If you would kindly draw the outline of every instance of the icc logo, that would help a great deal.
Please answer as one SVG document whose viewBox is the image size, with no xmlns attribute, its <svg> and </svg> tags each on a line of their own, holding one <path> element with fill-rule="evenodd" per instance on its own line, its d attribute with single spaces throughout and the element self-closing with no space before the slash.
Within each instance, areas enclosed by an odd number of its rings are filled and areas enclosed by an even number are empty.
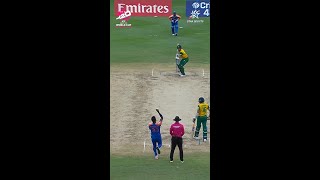
<svg viewBox="0 0 320 180">
<path fill-rule="evenodd" d="M 193 8 L 195 9 L 199 8 L 200 4 L 196 2 L 195 1 L 192 5 Z"/>
<path fill-rule="evenodd" d="M 126 22 L 130 19 L 131 15 L 131 12 L 130 11 L 122 12 L 124 11 L 119 11 L 118 13 L 118 17 L 116 19 L 120 20 L 120 23 L 115 25 L 117 26 L 115 27 L 131 27 L 131 24 L 129 24 Z"/>
</svg>

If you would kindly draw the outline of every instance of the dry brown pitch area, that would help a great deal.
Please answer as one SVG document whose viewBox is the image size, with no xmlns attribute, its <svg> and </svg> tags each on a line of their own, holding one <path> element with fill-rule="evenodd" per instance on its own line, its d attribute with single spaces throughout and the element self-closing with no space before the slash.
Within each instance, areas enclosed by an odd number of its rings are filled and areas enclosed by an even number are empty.
<svg viewBox="0 0 320 180">
<path fill-rule="evenodd" d="M 120 154 L 137 155 L 146 153 L 152 155 L 150 133 L 147 127 L 152 115 L 156 115 L 158 121 L 160 117 L 155 110 L 157 107 L 163 115 L 164 119 L 161 131 L 164 146 L 163 149 L 164 154 L 169 152 L 170 137 L 169 130 L 170 126 L 173 122 L 173 118 L 178 114 L 182 120 L 181 123 L 185 124 L 184 147 L 184 153 L 199 151 L 206 152 L 210 151 L 210 142 L 198 144 L 196 140 L 192 139 L 192 119 L 195 115 L 199 97 L 203 96 L 210 106 L 210 67 L 191 64 L 186 65 L 186 77 L 182 77 L 178 76 L 173 65 L 165 64 L 160 65 L 146 64 L 119 64 L 117 65 L 111 65 L 110 74 L 110 141 L 111 154 Z M 210 121 L 208 121 L 208 135 L 210 139 Z M 144 143 L 146 144 L 144 153 Z M 202 136 L 202 128 L 200 134 Z"/>
</svg>

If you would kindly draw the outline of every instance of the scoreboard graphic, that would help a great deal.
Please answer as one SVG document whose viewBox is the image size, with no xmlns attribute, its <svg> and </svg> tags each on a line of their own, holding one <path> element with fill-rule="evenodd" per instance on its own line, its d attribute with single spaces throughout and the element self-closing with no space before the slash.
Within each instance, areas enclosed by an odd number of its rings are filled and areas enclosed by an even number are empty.
<svg viewBox="0 0 320 180">
<path fill-rule="evenodd" d="M 193 19 L 198 19 L 200 17 L 210 17 L 210 0 L 187 0 L 186 3 L 186 16 Z"/>
</svg>

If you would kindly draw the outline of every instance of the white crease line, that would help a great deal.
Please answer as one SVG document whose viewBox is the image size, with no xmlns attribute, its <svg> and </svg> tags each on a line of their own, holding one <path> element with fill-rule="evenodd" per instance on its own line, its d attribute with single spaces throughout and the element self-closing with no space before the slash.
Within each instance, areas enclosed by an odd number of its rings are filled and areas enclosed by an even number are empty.
<svg viewBox="0 0 320 180">
<path fill-rule="evenodd" d="M 170 144 L 161 144 L 164 146 L 170 146 Z M 153 144 L 149 144 L 145 143 L 145 145 L 152 146 L 153 146 Z"/>
<path fill-rule="evenodd" d="M 204 69 L 202 69 L 203 71 L 203 77 L 204 75 Z"/>
<path fill-rule="evenodd" d="M 145 152 L 145 147 L 148 146 L 153 146 L 153 144 L 148 144 L 144 142 L 144 151 L 142 152 Z M 171 144 L 162 144 L 162 146 L 166 146 L 170 148 L 171 146 Z M 189 147 L 189 145 L 184 144 L 184 147 Z"/>
<path fill-rule="evenodd" d="M 153 73 L 154 69 L 152 69 L 152 75 L 153 77 Z"/>
</svg>

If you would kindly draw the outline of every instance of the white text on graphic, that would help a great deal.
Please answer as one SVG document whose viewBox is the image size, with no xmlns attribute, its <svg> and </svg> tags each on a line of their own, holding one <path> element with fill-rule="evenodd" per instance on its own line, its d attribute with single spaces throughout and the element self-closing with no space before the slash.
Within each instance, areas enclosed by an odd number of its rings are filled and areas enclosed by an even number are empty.
<svg viewBox="0 0 320 180">
<path fill-rule="evenodd" d="M 168 16 L 172 14 L 172 1 L 174 0 L 114 0 L 114 9 L 115 15 L 117 11 L 118 12 L 130 11 L 132 17 L 139 16 Z"/>
<path fill-rule="evenodd" d="M 158 5 L 160 6 L 155 5 L 151 6 L 152 5 L 140 5 L 140 2 L 138 5 L 134 5 L 118 4 L 118 11 L 123 11 L 124 7 L 126 9 L 124 10 L 130 11 L 136 13 L 168 13 L 169 11 L 168 6 L 164 6 Z M 163 9 L 165 10 L 162 10 Z"/>
<path fill-rule="evenodd" d="M 131 12 L 129 11 L 124 12 L 123 14 L 119 15 L 120 16 L 115 19 L 121 19 L 119 20 L 126 18 L 126 17 L 130 17 L 131 16 Z"/>
</svg>

